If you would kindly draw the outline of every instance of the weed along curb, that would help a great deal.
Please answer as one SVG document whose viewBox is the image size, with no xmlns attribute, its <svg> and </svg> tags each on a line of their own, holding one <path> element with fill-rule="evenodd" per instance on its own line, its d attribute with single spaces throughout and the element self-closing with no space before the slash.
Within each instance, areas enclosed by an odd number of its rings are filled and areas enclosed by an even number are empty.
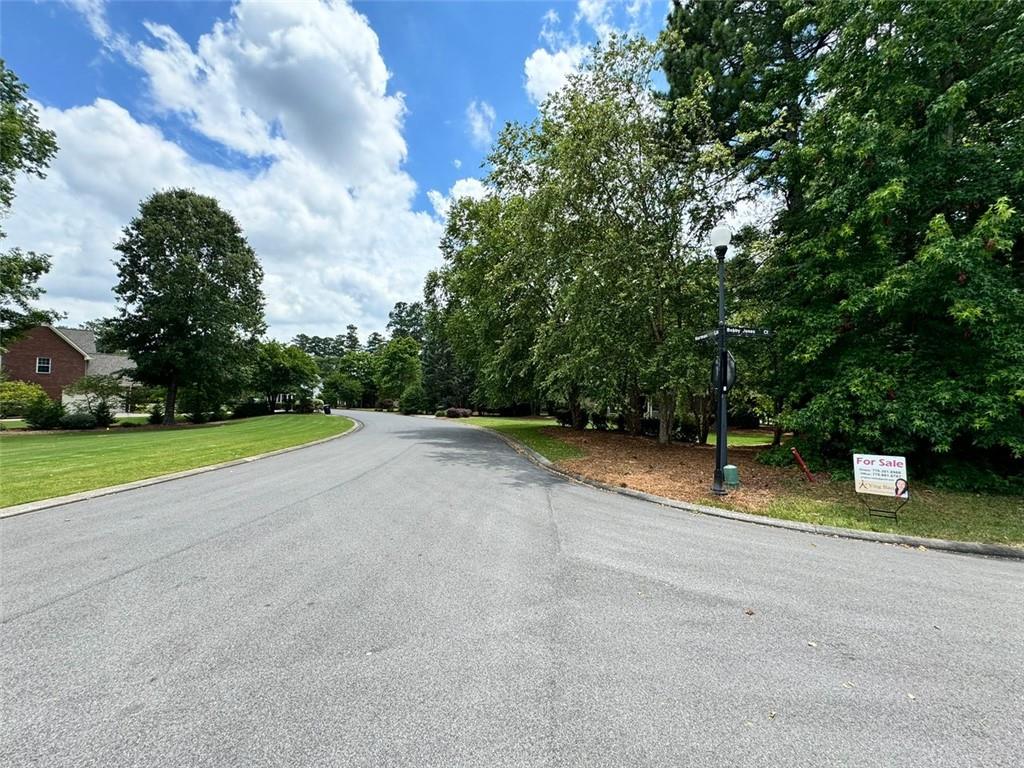
<svg viewBox="0 0 1024 768">
<path fill-rule="evenodd" d="M 85 491 L 74 494 L 29 502 L 0 509 L 0 520 L 42 510 L 158 484 L 205 473 L 216 470 L 245 464 L 282 454 L 326 443 L 349 435 L 363 428 L 363 422 L 348 416 L 353 423 L 350 428 L 341 433 L 302 444 L 287 447 L 264 453 L 219 463 L 117 485 Z"/>
<path fill-rule="evenodd" d="M 784 520 L 689 503 L 666 498 L 631 489 L 613 486 L 559 468 L 546 458 L 523 443 L 497 431 L 470 424 L 473 428 L 486 429 L 538 466 L 564 478 L 602 490 L 685 511 L 769 527 L 793 530 L 821 535 L 941 551 L 1024 560 L 1024 549 L 1003 545 L 929 538 L 843 528 Z"/>
</svg>

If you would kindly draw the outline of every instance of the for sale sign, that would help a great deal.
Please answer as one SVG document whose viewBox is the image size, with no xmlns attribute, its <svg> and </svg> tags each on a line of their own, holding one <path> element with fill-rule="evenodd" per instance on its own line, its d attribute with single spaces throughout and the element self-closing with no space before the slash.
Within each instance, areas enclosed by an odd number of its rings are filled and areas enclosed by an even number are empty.
<svg viewBox="0 0 1024 768">
<path fill-rule="evenodd" d="M 907 463 L 905 457 L 897 456 L 854 454 L 854 471 L 856 491 L 862 493 L 886 496 L 903 499 L 909 499 L 909 487 L 907 479 Z"/>
</svg>

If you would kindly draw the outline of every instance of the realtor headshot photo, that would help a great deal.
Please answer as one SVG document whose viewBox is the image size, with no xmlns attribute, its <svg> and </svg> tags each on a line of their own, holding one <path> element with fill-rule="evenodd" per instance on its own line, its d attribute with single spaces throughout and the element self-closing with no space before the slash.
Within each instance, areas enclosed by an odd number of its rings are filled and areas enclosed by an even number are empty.
<svg viewBox="0 0 1024 768">
<path fill-rule="evenodd" d="M 909 499 L 909 487 L 906 479 L 901 478 L 896 480 L 895 487 L 895 496 L 898 498 Z"/>
</svg>

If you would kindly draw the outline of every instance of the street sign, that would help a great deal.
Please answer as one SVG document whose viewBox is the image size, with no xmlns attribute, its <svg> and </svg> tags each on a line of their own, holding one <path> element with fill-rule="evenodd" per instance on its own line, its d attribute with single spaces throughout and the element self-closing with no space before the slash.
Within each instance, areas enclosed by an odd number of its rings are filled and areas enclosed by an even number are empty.
<svg viewBox="0 0 1024 768">
<path fill-rule="evenodd" d="M 773 334 L 771 330 L 763 328 L 752 328 L 733 326 L 726 326 L 726 336 L 733 338 L 770 338 Z M 694 341 L 702 341 L 710 339 L 717 339 L 718 333 L 718 329 L 713 329 L 694 337 Z"/>
<path fill-rule="evenodd" d="M 726 375 L 726 382 L 727 390 L 731 390 L 735 384 L 736 376 L 736 362 L 731 352 L 727 352 L 728 359 Z M 711 372 L 711 387 L 717 391 L 720 388 L 719 359 L 717 356 L 712 365 Z"/>
</svg>

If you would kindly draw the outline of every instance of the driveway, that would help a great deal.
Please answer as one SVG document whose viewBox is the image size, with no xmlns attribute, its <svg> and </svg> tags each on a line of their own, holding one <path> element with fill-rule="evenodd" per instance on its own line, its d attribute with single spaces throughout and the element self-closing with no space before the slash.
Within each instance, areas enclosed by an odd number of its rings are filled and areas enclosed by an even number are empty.
<svg viewBox="0 0 1024 768">
<path fill-rule="evenodd" d="M 227 469 L 0 521 L 2 593 L 0 764 L 7 766 L 825 766 L 1019 766 L 1024 729 L 1024 564 L 823 537 L 699 516 L 572 484 L 531 465 L 490 433 L 443 420 L 360 412 L 365 429 L 337 441 Z"/>
</svg>

